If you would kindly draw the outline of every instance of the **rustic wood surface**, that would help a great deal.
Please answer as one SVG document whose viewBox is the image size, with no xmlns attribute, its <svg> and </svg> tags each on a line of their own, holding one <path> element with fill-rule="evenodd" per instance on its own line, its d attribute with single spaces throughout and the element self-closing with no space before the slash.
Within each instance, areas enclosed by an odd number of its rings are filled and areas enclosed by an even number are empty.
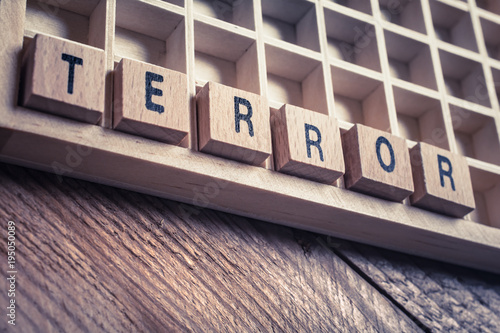
<svg viewBox="0 0 500 333">
<path fill-rule="evenodd" d="M 119 332 L 146 331 L 279 331 L 400 332 L 453 330 L 494 332 L 500 330 L 500 280 L 498 276 L 337 240 L 320 235 L 209 210 L 205 210 L 154 197 L 0 163 L 0 217 L 4 229 L 1 233 L 2 272 L 6 272 L 6 225 L 8 220 L 16 221 L 17 232 L 17 319 L 15 328 L 8 326 L 5 313 L 0 320 L 0 332 L 100 331 Z M 7 282 L 2 278 L 0 297 L 2 310 L 7 304 Z"/>
</svg>

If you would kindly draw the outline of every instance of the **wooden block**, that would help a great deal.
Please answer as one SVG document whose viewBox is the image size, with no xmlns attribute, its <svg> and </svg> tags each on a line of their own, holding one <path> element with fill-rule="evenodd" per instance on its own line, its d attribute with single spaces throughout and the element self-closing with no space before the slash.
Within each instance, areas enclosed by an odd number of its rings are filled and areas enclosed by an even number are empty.
<svg viewBox="0 0 500 333">
<path fill-rule="evenodd" d="M 157 66 L 129 59 L 123 58 L 115 70 L 114 87 L 114 114 L 113 127 L 118 130 L 164 142 L 177 145 L 185 139 L 189 132 L 189 96 L 187 76 L 182 73 Z"/>
<path fill-rule="evenodd" d="M 254 165 L 259 165 L 270 156 L 271 152 L 270 112 L 267 100 L 258 95 L 212 82 L 208 82 L 197 95 L 199 143 L 200 151 Z"/>
<path fill-rule="evenodd" d="M 59 38 L 37 34 L 31 42 L 23 58 L 22 83 L 20 102 L 23 106 L 94 124 L 100 120 L 104 111 L 105 83 L 105 54 L 103 50 Z"/>
<path fill-rule="evenodd" d="M 461 218 L 470 212 L 475 209 L 475 205 L 471 180 L 468 164 L 464 157 L 434 146 L 421 142 L 410 150 L 415 191 L 410 199 L 412 205 L 440 213 Z"/>
<path fill-rule="evenodd" d="M 337 179 L 344 174 L 344 162 L 339 128 L 336 120 L 329 116 L 290 105 L 283 105 L 280 109 L 272 113 L 272 124 L 273 152 L 276 170 L 288 174 L 328 184 L 332 184 Z"/>
<path fill-rule="evenodd" d="M 410 161 L 408 149 L 405 139 L 392 135 L 388 133 L 358 124 L 357 124 L 342 136 L 343 149 L 346 167 L 345 174 L 345 182 L 346 188 L 374 196 L 394 201 L 401 201 L 409 196 L 413 191 L 413 185 Z"/>
</svg>

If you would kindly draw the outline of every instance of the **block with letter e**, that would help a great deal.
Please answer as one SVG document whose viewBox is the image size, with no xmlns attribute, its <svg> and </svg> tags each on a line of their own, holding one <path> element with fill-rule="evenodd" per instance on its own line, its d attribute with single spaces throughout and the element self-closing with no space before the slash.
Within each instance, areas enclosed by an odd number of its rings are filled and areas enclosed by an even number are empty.
<svg viewBox="0 0 500 333">
<path fill-rule="evenodd" d="M 332 117 L 312 111 L 286 104 L 272 113 L 273 152 L 276 171 L 327 184 L 331 184 L 344 174 L 344 162 L 339 128 L 336 120 Z"/>
<path fill-rule="evenodd" d="M 103 50 L 63 39 L 40 34 L 37 34 L 30 43 L 23 57 L 22 74 L 22 83 L 20 101 L 23 106 L 70 118 L 77 120 L 94 124 L 100 120 L 104 111 L 105 85 L 105 54 Z"/>
<path fill-rule="evenodd" d="M 114 86 L 114 107 L 113 128 L 118 130 L 175 145 L 180 144 L 188 136 L 190 124 L 189 96 L 187 76 L 182 73 L 139 61 L 123 58 L 115 69 Z"/>
<path fill-rule="evenodd" d="M 413 191 L 412 173 L 408 148 L 405 139 L 393 135 L 382 131 L 358 124 L 356 124 L 350 130 L 343 134 L 342 138 L 344 157 L 346 165 L 345 178 L 345 182 L 346 188 L 374 196 L 394 201 L 401 201 L 408 197 Z"/>
<path fill-rule="evenodd" d="M 410 150 L 415 190 L 414 194 L 410 197 L 411 205 L 455 217 L 462 217 L 474 210 L 475 205 L 471 180 L 469 169 L 466 159 L 462 156 L 455 154 L 443 149 L 421 142 Z"/>
<path fill-rule="evenodd" d="M 262 96 L 209 81 L 197 94 L 199 149 L 203 152 L 253 165 L 260 165 L 270 156 L 271 152 L 270 112 L 267 101 Z"/>
</svg>

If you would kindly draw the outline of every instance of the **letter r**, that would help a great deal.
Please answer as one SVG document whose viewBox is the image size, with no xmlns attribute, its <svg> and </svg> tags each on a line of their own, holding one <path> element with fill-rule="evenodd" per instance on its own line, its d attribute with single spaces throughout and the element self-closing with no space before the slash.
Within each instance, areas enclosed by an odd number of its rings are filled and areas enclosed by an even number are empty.
<svg viewBox="0 0 500 333">
<path fill-rule="evenodd" d="M 234 99 L 235 124 L 235 131 L 240 134 L 240 121 L 242 120 L 246 122 L 247 122 L 248 127 L 250 136 L 253 137 L 254 135 L 253 125 L 251 119 L 253 112 L 251 104 L 248 100 L 235 96 Z M 247 109 L 247 114 L 241 114 L 240 111 L 240 104 L 245 106 Z"/>
<path fill-rule="evenodd" d="M 437 156 L 438 162 L 439 171 L 440 181 L 442 187 L 446 187 L 445 186 L 444 176 L 446 176 L 450 179 L 452 190 L 455 191 L 455 187 L 454 180 L 452 177 L 452 165 L 449 159 L 446 157 L 438 154 Z M 447 170 L 443 170 L 443 163 L 447 164 L 448 166 Z"/>
<path fill-rule="evenodd" d="M 316 126 L 305 123 L 305 134 L 306 140 L 307 154 L 308 158 L 311 158 L 311 146 L 315 146 L 318 149 L 320 158 L 321 161 L 324 162 L 323 153 L 322 149 L 320 145 L 322 139 L 321 137 L 321 133 L 320 131 Z M 309 134 L 311 130 L 317 133 L 317 140 L 315 141 L 311 140 Z"/>
</svg>

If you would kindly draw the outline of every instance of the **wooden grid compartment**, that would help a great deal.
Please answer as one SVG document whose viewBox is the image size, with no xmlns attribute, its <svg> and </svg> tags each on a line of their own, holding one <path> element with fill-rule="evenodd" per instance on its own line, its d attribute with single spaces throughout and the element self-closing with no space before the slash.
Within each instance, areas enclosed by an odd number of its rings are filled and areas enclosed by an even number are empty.
<svg viewBox="0 0 500 333">
<path fill-rule="evenodd" d="M 116 23 L 114 45 L 115 62 L 119 62 L 122 57 L 125 57 L 153 64 L 186 73 L 186 51 L 185 28 L 185 20 L 183 16 L 183 10 L 168 3 L 157 0 L 157 1 L 146 2 L 130 0 L 117 0 L 116 11 Z M 145 20 L 137 20 L 137 13 L 142 13 L 149 19 Z"/>
<path fill-rule="evenodd" d="M 463 10 L 454 6 L 449 5 L 438 0 L 429 0 L 434 28 L 436 37 L 445 42 L 476 52 L 478 51 L 477 44 L 469 12 Z"/>
<path fill-rule="evenodd" d="M 319 52 L 320 48 L 315 3 L 307 0 L 295 0 L 291 1 L 283 0 L 261 0 L 264 33 L 269 37 L 287 42 Z"/>
<path fill-rule="evenodd" d="M 432 89 L 437 89 L 437 85 L 430 52 L 429 46 L 423 43 L 413 39 L 405 37 L 399 34 L 388 31 L 384 31 L 391 76 L 395 78 L 400 79 L 426 87 Z"/>
<path fill-rule="evenodd" d="M 351 124 L 359 123 L 385 131 L 390 131 L 390 125 L 389 121 L 388 110 L 383 82 L 380 77 L 378 79 L 368 73 L 364 75 L 351 71 L 345 69 L 341 67 L 332 65 L 331 72 L 335 103 L 335 115 L 339 120 L 347 122 Z"/>
<path fill-rule="evenodd" d="M 496 14 L 500 14 L 500 3 L 496 0 L 476 0 L 476 3 L 478 7 Z"/>
<path fill-rule="evenodd" d="M 491 105 L 488 95 L 479 93 L 478 87 L 485 88 L 485 79 L 482 65 L 475 61 L 444 50 L 439 50 L 440 59 L 444 78 L 447 92 L 451 96 L 455 97 L 488 107 L 492 106 Z"/>
<path fill-rule="evenodd" d="M 104 33 L 96 31 L 96 18 L 103 13 L 98 13 L 103 9 L 97 8 L 100 0 L 84 1 L 69 1 L 29 0 L 26 7 L 26 13 L 25 36 L 31 38 L 37 33 L 41 33 L 60 37 L 96 47 L 103 48 L 103 44 L 99 42 L 98 34 Z"/>
<path fill-rule="evenodd" d="M 115 0 L 59 1 L 56 7 L 46 6 L 52 0 L 27 0 L 27 9 L 8 1 L 0 1 L 0 5 L 13 18 L 26 16 L 26 23 L 13 19 L 1 20 L 6 34 L 5 51 L 0 56 L 3 63 L 16 63 L 22 48 L 38 31 L 104 49 L 107 58 L 106 68 L 111 75 L 115 63 L 123 57 L 144 61 L 182 72 L 188 76 L 190 100 L 194 101 L 196 89 L 209 80 L 262 95 L 268 99 L 273 109 L 288 103 L 337 118 L 343 131 L 358 123 L 406 138 L 409 146 L 423 141 L 465 156 L 470 169 L 477 209 L 464 219 L 455 219 L 406 205 L 393 203 L 347 190 L 281 174 L 270 170 L 229 161 L 196 151 L 196 103 L 191 104 L 190 149 L 168 145 L 110 129 L 109 120 L 95 126 L 15 106 L 16 86 L 0 91 L 0 160 L 54 171 L 53 162 L 64 163 L 69 147 L 75 151 L 90 150 L 92 154 L 64 171 L 64 175 L 79 177 L 194 204 L 195 193 L 203 193 L 205 184 L 217 184 L 217 194 L 209 199 L 206 206 L 244 215 L 487 270 L 499 272 L 500 236 L 498 201 L 500 197 L 500 112 L 498 98 L 489 99 L 500 93 L 499 34 L 500 17 L 496 1 L 478 1 L 476 9 L 472 1 L 426 0 L 378 1 L 379 8 L 372 8 L 376 1 L 354 0 L 190 0 Z M 18 81 L 18 68 L 6 67 L 1 79 L 6 82 Z M 107 115 L 112 111 L 112 94 L 107 90 Z M 456 120 L 458 115 L 466 120 L 460 124 Z"/>
<path fill-rule="evenodd" d="M 268 91 L 268 96 L 273 106 L 277 108 L 286 103 L 291 104 L 325 114 L 328 114 L 328 109 L 325 84 L 323 71 L 320 59 L 316 59 L 304 56 L 270 44 L 266 44 L 265 47 L 267 71 Z"/>
<path fill-rule="evenodd" d="M 500 222 L 498 218 L 500 215 L 500 207 L 498 199 L 500 195 L 500 174 L 490 172 L 480 168 L 475 167 L 471 167 L 470 171 L 474 193 L 474 197 L 476 205 L 476 209 L 467 216 L 467 218 L 478 223 L 498 228 L 500 228 Z"/>
<path fill-rule="evenodd" d="M 485 43 L 487 50 L 489 56 L 494 59 L 500 60 L 500 24 L 481 17 L 480 20 Z"/>
<path fill-rule="evenodd" d="M 229 86 L 260 94 L 260 89 L 258 73 L 258 63 L 256 45 L 255 39 L 243 33 L 236 33 L 236 31 L 229 31 L 207 22 L 199 21 L 194 21 L 195 72 L 195 76 L 198 85 L 203 85 L 209 81 L 214 81 Z"/>
<path fill-rule="evenodd" d="M 255 30 L 255 25 L 253 3 L 252 1 L 234 0 L 220 0 L 216 1 L 210 0 L 193 0 L 194 8 L 194 13 L 203 15 L 232 24 L 240 26 L 251 30 Z"/>
<path fill-rule="evenodd" d="M 469 110 L 457 106 L 451 105 L 450 108 L 453 127 L 459 153 L 463 155 L 484 161 L 490 163 L 500 165 L 500 144 L 499 140 L 493 139 L 497 137 L 498 130 L 496 126 L 494 118 Z"/>
<path fill-rule="evenodd" d="M 370 1 L 362 0 L 329 0 L 334 3 L 347 7 L 368 14 L 372 14 L 372 11 Z"/>
<path fill-rule="evenodd" d="M 338 59 L 364 67 L 377 71 L 381 71 L 379 55 L 375 30 L 373 25 L 329 9 L 325 8 L 324 13 L 328 45 L 328 56 Z"/>
<path fill-rule="evenodd" d="M 379 0 L 380 11 L 383 19 L 387 21 L 412 30 L 425 34 L 426 32 L 425 24 L 420 0 L 400 0 L 396 1 L 390 0 Z"/>
<path fill-rule="evenodd" d="M 406 138 L 415 142 L 426 142 L 444 149 L 449 149 L 449 144 L 446 135 L 445 125 L 441 108 L 440 101 L 432 97 L 418 93 L 412 90 L 408 90 L 404 88 L 394 86 L 393 90 L 399 130 L 401 136 Z"/>
</svg>

